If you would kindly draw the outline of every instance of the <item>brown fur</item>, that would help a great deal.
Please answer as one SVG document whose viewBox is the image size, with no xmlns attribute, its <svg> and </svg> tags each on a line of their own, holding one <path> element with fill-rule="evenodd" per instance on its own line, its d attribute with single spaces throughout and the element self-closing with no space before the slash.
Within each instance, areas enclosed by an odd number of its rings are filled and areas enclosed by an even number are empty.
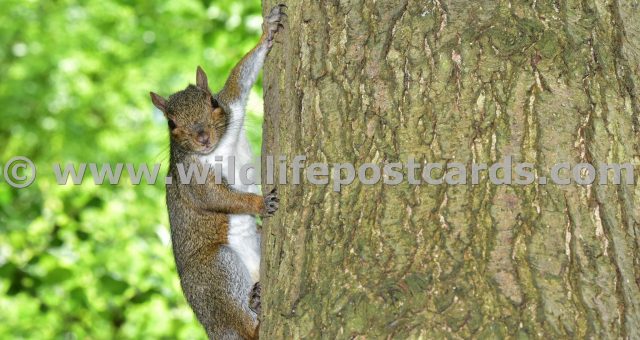
<svg viewBox="0 0 640 340">
<path fill-rule="evenodd" d="M 274 192 L 265 197 L 256 194 L 234 191 L 222 177 L 217 184 L 214 172 L 210 170 L 205 184 L 187 183 L 168 184 L 166 200 L 169 214 L 174 255 L 183 291 L 187 300 L 210 338 L 221 339 L 234 338 L 257 339 L 259 327 L 256 313 L 249 308 L 250 279 L 246 268 L 232 249 L 228 248 L 229 214 L 270 215 L 277 209 L 277 199 Z M 185 169 L 195 165 L 204 171 L 200 156 L 212 153 L 232 123 L 228 113 L 232 104 L 244 103 L 257 74 L 256 65 L 262 65 L 262 60 L 273 43 L 274 36 L 281 28 L 280 20 L 284 17 L 284 5 L 275 7 L 265 19 L 264 34 L 258 45 L 242 59 L 234 69 L 221 92 L 215 95 L 209 90 L 207 76 L 201 68 L 197 69 L 196 83 L 172 95 L 167 100 L 151 92 L 152 103 L 166 115 L 170 131 L 170 159 L 169 176 L 176 182 L 180 177 L 176 166 L 181 163 Z"/>
</svg>

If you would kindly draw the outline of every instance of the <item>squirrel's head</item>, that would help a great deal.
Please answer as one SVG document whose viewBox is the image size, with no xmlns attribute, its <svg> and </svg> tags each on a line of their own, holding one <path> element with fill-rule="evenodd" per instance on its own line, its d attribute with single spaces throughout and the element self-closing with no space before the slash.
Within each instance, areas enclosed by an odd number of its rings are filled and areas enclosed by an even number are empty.
<svg viewBox="0 0 640 340">
<path fill-rule="evenodd" d="M 167 119 L 171 138 L 178 146 L 186 151 L 202 154 L 208 154 L 213 151 L 226 130 L 229 123 L 226 114 L 213 97 L 209 89 L 207 77 L 202 68 L 198 67 L 196 74 L 196 86 L 190 85 L 185 89 L 172 95 L 166 100 L 154 92 L 150 93 L 153 104 L 162 111 Z"/>
</svg>

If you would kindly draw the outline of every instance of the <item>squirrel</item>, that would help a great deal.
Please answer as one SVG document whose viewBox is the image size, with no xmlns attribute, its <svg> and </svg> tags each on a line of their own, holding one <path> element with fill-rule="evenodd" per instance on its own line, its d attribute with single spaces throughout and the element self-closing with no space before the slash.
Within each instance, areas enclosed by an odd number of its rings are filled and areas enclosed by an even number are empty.
<svg viewBox="0 0 640 340">
<path fill-rule="evenodd" d="M 265 18 L 260 42 L 235 66 L 221 91 L 214 93 L 209 89 L 207 75 L 199 65 L 196 72 L 196 85 L 191 85 L 166 99 L 155 93 L 150 93 L 152 102 L 166 117 L 170 133 L 170 163 L 167 178 L 179 178 L 178 166 L 197 166 L 201 171 L 207 164 L 222 161 L 221 179 L 208 171 L 205 184 L 166 184 L 166 202 L 168 209 L 173 251 L 182 289 L 187 301 L 210 339 L 257 339 L 259 331 L 260 295 L 259 275 L 260 257 L 260 236 L 256 227 L 256 215 L 271 217 L 278 208 L 279 200 L 275 189 L 263 197 L 255 185 L 241 183 L 239 169 L 253 160 L 243 125 L 248 96 L 276 36 L 285 27 L 281 23 L 286 16 L 285 5 L 281 4 L 274 7 Z M 247 174 L 250 180 L 255 179 L 255 169 Z M 236 163 L 234 167 L 227 166 L 230 160 Z"/>
</svg>

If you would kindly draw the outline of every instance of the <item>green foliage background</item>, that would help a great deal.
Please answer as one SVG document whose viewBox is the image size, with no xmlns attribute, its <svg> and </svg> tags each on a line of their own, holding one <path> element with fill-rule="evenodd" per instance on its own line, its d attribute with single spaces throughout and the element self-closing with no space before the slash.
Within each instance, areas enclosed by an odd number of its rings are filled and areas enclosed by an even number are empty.
<svg viewBox="0 0 640 340">
<path fill-rule="evenodd" d="M 0 165 L 17 154 L 31 158 L 38 167 L 38 179 L 28 189 L 15 190 L 0 180 L 0 338 L 176 338 L 189 339 L 206 337 L 181 294 L 171 251 L 163 184 L 133 186 L 123 181 L 118 185 L 95 186 L 90 179 L 80 186 L 56 184 L 51 164 L 90 162 L 162 163 L 164 174 L 168 160 L 168 135 L 163 115 L 150 104 L 148 92 L 152 90 L 166 96 L 194 82 L 196 65 L 202 65 L 207 72 L 213 89 L 220 88 L 234 63 L 257 42 L 261 29 L 260 1 L 124 0 L 46 1 L 4 0 L 0 17 Z M 261 89 L 256 87 L 249 104 L 248 133 L 256 151 L 260 149 L 262 112 Z"/>
</svg>

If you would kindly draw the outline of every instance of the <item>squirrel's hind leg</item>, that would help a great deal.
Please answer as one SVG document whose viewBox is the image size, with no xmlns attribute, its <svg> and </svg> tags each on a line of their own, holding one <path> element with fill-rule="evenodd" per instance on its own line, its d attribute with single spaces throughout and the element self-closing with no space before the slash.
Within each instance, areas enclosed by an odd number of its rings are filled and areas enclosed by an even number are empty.
<svg viewBox="0 0 640 340">
<path fill-rule="evenodd" d="M 208 268 L 203 268 L 203 272 L 192 273 L 192 283 L 199 282 L 184 289 L 188 299 L 198 319 L 205 329 L 210 339 L 258 339 L 258 321 L 256 313 L 250 309 L 249 304 L 250 293 L 252 289 L 252 279 L 239 256 L 231 249 L 225 246 L 221 246 L 216 250 Z"/>
</svg>

